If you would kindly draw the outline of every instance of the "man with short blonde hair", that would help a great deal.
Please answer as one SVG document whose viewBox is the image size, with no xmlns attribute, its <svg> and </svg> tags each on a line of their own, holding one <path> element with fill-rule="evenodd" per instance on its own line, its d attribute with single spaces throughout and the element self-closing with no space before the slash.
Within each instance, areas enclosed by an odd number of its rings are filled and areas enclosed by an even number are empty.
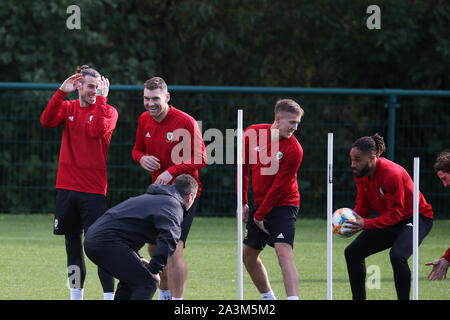
<svg viewBox="0 0 450 320">
<path fill-rule="evenodd" d="M 281 99 L 276 102 L 274 110 L 275 114 L 278 114 L 282 112 L 289 113 L 298 114 L 301 118 L 304 114 L 304 111 L 300 106 L 298 103 L 291 99 Z"/>
<path fill-rule="evenodd" d="M 243 205 L 242 220 L 247 223 L 243 244 L 243 262 L 254 284 L 264 300 L 272 300 L 276 298 L 271 288 L 267 272 L 260 258 L 260 254 L 267 244 L 274 247 L 282 271 L 286 294 L 289 300 L 297 300 L 299 279 L 298 272 L 293 259 L 293 248 L 295 232 L 295 224 L 298 212 L 300 201 L 297 178 L 297 172 L 302 161 L 303 149 L 293 134 L 297 129 L 304 113 L 302 108 L 292 99 L 283 99 L 276 102 L 274 120 L 272 124 L 257 124 L 249 126 L 244 132 L 243 152 L 244 156 L 243 171 Z M 251 169 L 253 195 L 255 202 L 255 207 L 250 210 L 248 203 L 248 196 L 250 169 Z M 270 161 L 270 168 L 266 167 Z"/>
</svg>

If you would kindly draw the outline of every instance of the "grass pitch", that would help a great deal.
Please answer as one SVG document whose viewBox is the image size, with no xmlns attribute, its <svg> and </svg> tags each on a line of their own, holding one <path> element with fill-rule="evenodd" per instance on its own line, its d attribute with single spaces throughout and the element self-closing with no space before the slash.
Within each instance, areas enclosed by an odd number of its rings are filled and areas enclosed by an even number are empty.
<svg viewBox="0 0 450 320">
<path fill-rule="evenodd" d="M 57 300 L 69 298 L 66 271 L 66 257 L 63 236 L 52 235 L 53 215 L 18 215 L 2 214 L 0 220 L 0 300 L 10 299 L 29 300 Z M 198 217 L 194 220 L 185 251 L 185 256 L 189 269 L 188 279 L 184 299 L 215 300 L 237 299 L 237 260 L 236 221 L 232 218 L 202 218 Z M 301 299 L 318 300 L 326 300 L 326 220 L 298 218 L 294 250 L 294 257 L 300 276 L 299 294 Z M 430 282 L 426 277 L 430 269 L 424 264 L 441 256 L 450 245 L 450 220 L 435 220 L 432 230 L 420 247 L 419 299 L 450 299 L 450 279 Z M 389 260 L 388 250 L 369 257 L 366 261 L 367 267 L 374 266 L 380 272 L 381 280 L 378 287 L 366 290 L 368 299 L 396 299 L 392 270 Z M 343 252 L 352 239 L 343 239 L 333 237 L 333 299 L 352 299 Z M 268 272 L 273 290 L 278 299 L 286 299 L 281 271 L 273 248 L 268 246 L 262 253 L 262 260 Z M 98 279 L 95 265 L 86 258 L 87 270 L 84 294 L 85 299 L 103 299 L 102 290 Z M 244 268 L 244 299 L 260 299 L 260 296 Z M 148 258 L 147 249 L 143 248 L 140 253 Z M 368 271 L 368 280 L 371 275 Z"/>
</svg>

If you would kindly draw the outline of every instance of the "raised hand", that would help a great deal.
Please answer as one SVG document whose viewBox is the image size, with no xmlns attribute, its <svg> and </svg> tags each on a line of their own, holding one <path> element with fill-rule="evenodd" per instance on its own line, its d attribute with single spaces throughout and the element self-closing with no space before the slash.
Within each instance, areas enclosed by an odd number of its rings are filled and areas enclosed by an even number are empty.
<svg viewBox="0 0 450 320">
<path fill-rule="evenodd" d="M 107 97 L 107 96 L 109 92 L 109 88 L 110 84 L 108 79 L 102 76 L 101 76 L 99 80 L 96 95 L 99 96 Z"/>
<path fill-rule="evenodd" d="M 71 76 L 64 81 L 60 87 L 60 91 L 61 90 L 66 93 L 74 92 L 77 88 L 77 85 L 79 81 L 83 78 L 83 75 L 79 73 L 78 73 Z"/>
</svg>

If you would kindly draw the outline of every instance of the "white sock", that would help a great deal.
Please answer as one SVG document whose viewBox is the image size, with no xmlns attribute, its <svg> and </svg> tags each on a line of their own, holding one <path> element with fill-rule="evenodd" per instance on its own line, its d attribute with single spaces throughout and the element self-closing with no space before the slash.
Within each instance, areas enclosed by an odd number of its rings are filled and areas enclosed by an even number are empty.
<svg viewBox="0 0 450 320">
<path fill-rule="evenodd" d="M 158 300 L 171 300 L 172 296 L 171 298 L 171 292 L 170 290 L 166 290 L 158 289 Z"/>
<path fill-rule="evenodd" d="M 83 295 L 84 289 L 82 288 L 70 288 L 70 299 L 73 300 L 83 300 Z"/>
<path fill-rule="evenodd" d="M 112 292 L 104 292 L 104 300 L 114 300 L 114 294 L 116 293 Z"/>
<path fill-rule="evenodd" d="M 287 300 L 299 300 L 299 297 L 297 296 L 289 296 L 288 295 Z"/>
<path fill-rule="evenodd" d="M 263 300 L 276 300 L 276 298 L 272 290 L 269 290 L 271 291 L 265 293 L 261 293 L 261 296 Z"/>
<path fill-rule="evenodd" d="M 178 298 L 172 297 L 171 300 L 183 300 L 183 297 Z"/>
</svg>

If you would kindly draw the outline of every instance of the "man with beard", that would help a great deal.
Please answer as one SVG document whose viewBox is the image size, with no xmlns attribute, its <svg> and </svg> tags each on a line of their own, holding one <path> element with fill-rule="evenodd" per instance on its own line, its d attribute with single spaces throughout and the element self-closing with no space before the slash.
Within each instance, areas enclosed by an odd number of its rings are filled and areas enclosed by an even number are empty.
<svg viewBox="0 0 450 320">
<path fill-rule="evenodd" d="M 186 241 L 194 216 L 199 204 L 199 199 L 202 187 L 199 178 L 198 170 L 206 166 L 207 162 L 205 147 L 199 127 L 195 119 L 182 111 L 168 104 L 170 97 L 166 82 L 161 77 L 154 77 L 144 82 L 143 99 L 145 111 L 139 118 L 135 144 L 132 152 L 132 156 L 135 162 L 140 164 L 142 168 L 151 173 L 153 184 L 170 185 L 176 177 L 182 174 L 188 174 L 196 179 L 198 186 L 197 196 L 194 202 L 182 223 L 182 232 L 175 252 L 168 260 L 167 265 L 161 275 L 161 283 L 159 289 L 159 300 L 174 300 L 183 298 L 187 275 L 187 266 L 183 254 Z M 157 249 L 155 241 L 150 241 L 148 247 L 150 255 Z"/>
<path fill-rule="evenodd" d="M 360 137 L 352 146 L 350 151 L 351 165 L 357 189 L 354 211 L 357 213 L 355 222 L 348 222 L 348 226 L 354 234 L 361 230 L 361 234 L 345 249 L 345 255 L 353 299 L 366 299 L 365 282 L 366 273 L 365 258 L 376 253 L 390 248 L 390 258 L 394 273 L 394 279 L 398 300 L 408 300 L 410 295 L 411 275 L 407 260 L 412 254 L 412 247 L 413 181 L 405 169 L 399 165 L 381 156 L 385 149 L 384 139 L 379 135 Z M 419 191 L 419 245 L 432 228 L 433 210 Z M 380 215 L 370 219 L 367 218 L 374 211 Z"/>
<path fill-rule="evenodd" d="M 109 80 L 101 75 L 95 70 L 87 66 L 83 66 L 78 68 L 76 73 L 65 80 L 49 102 L 40 119 L 42 126 L 49 128 L 55 128 L 62 125 L 63 129 L 56 184 L 57 192 L 54 225 L 54 234 L 65 235 L 65 241 L 69 278 L 76 280 L 70 283 L 70 295 L 72 300 L 83 300 L 83 286 L 86 274 L 86 268 L 82 245 L 82 230 L 86 233 L 91 224 L 107 210 L 106 196 L 107 184 L 107 155 L 112 134 L 118 119 L 118 111 L 106 103 L 109 90 Z M 104 300 L 112 300 L 114 295 L 114 278 L 99 267 L 98 273 L 104 292 Z M 78 89 L 78 100 L 64 100 L 67 94 Z"/>
</svg>

